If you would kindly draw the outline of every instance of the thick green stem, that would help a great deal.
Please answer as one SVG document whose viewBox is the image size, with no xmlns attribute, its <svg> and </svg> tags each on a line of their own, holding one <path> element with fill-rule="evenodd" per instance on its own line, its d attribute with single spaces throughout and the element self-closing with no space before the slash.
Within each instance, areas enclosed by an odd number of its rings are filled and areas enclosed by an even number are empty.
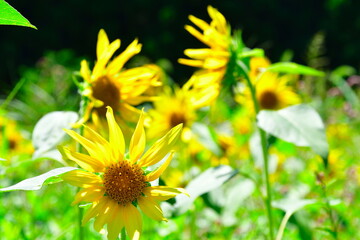
<svg viewBox="0 0 360 240">
<path fill-rule="evenodd" d="M 126 240 L 126 234 L 125 227 L 123 227 L 121 231 L 121 238 L 120 239 L 122 240 Z"/>
<path fill-rule="evenodd" d="M 269 230 L 270 240 L 274 239 L 273 223 L 272 208 L 272 198 L 270 181 L 269 176 L 269 165 L 268 152 L 266 135 L 265 131 L 259 128 L 259 130 L 261 141 L 262 152 L 264 163 L 264 171 L 266 186 L 266 195 L 265 202 L 267 213 L 268 220 L 269 224 Z M 260 110 L 259 103 L 256 97 L 256 90 L 250 79 L 248 75 L 248 70 L 244 63 L 240 61 L 238 61 L 238 65 L 241 69 L 249 87 L 251 94 L 252 100 L 254 104 L 254 108 L 256 113 L 257 116 Z"/>
</svg>

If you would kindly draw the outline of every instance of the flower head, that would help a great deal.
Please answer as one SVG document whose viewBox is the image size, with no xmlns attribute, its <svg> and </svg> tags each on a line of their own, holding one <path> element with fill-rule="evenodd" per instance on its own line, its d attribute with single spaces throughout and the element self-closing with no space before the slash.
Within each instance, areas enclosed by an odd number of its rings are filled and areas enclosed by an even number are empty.
<svg viewBox="0 0 360 240">
<path fill-rule="evenodd" d="M 216 9 L 210 6 L 207 7 L 208 13 L 212 20 L 210 24 L 209 24 L 202 20 L 191 15 L 189 17 L 190 21 L 196 25 L 202 32 L 202 33 L 190 25 L 186 25 L 185 28 L 189 33 L 208 46 L 210 48 L 192 49 L 186 49 L 183 53 L 191 59 L 185 59 L 181 58 L 177 61 L 182 64 L 195 67 L 202 68 L 210 72 L 214 72 L 214 74 L 221 73 L 222 78 L 226 71 L 226 66 L 229 60 L 230 54 L 229 50 L 231 39 L 230 28 L 227 24 L 226 20 L 222 14 Z"/>
<path fill-rule="evenodd" d="M 160 69 L 154 65 L 147 65 L 130 69 L 123 70 L 125 63 L 133 56 L 140 52 L 141 46 L 136 39 L 119 55 L 112 60 L 110 60 L 114 53 L 120 46 L 120 40 L 118 39 L 110 43 L 105 31 L 101 29 L 98 35 L 97 50 L 97 61 L 92 71 L 90 69 L 86 60 L 81 61 L 81 68 L 80 73 L 85 82 L 85 88 L 82 93 L 90 99 L 90 103 L 87 106 L 85 117 L 79 123 L 85 123 L 89 117 L 90 113 L 93 109 L 100 115 L 105 116 L 106 110 L 106 106 L 111 106 L 115 112 L 120 112 L 123 119 L 130 121 L 136 121 L 140 113 L 134 106 L 146 101 L 152 101 L 154 97 L 144 94 L 147 90 L 153 86 L 158 86 L 162 84 L 159 80 Z"/>
<path fill-rule="evenodd" d="M 284 108 L 288 106 L 300 103 L 300 97 L 294 91 L 292 87 L 288 85 L 289 79 L 287 75 L 280 77 L 275 73 L 265 72 L 255 84 L 256 93 L 256 97 L 259 104 L 260 109 L 277 110 Z M 236 100 L 241 104 L 243 104 L 250 109 L 254 108 L 252 103 L 250 90 L 247 87 L 243 92 L 243 93 L 236 96 Z"/>
<path fill-rule="evenodd" d="M 171 150 L 181 133 L 182 125 L 180 124 L 171 129 L 166 135 L 156 142 L 144 153 L 146 142 L 146 138 L 144 130 L 144 115 L 141 114 L 134 133 L 130 141 L 129 154 L 125 156 L 125 141 L 121 130 L 115 120 L 112 108 L 108 106 L 106 116 L 109 128 L 109 142 L 91 128 L 85 127 L 90 133 L 88 139 L 71 130 L 65 130 L 70 136 L 78 142 L 88 151 L 89 155 L 63 148 L 63 156 L 75 162 L 84 170 L 75 170 L 62 175 L 63 179 L 73 185 L 84 189 L 77 193 L 73 205 L 83 201 L 93 203 L 84 216 L 83 225 L 91 219 L 95 218 L 94 228 L 99 232 L 107 223 L 108 239 L 116 239 L 120 231 L 124 226 L 131 239 L 139 239 L 142 227 L 141 215 L 138 207 L 148 216 L 156 220 L 166 220 L 157 201 L 166 200 L 184 192 L 183 189 L 164 186 L 151 186 L 150 182 L 156 180 L 168 166 L 174 154 Z M 146 171 L 146 167 L 156 164 L 170 153 L 162 165 L 152 172 Z"/>
</svg>

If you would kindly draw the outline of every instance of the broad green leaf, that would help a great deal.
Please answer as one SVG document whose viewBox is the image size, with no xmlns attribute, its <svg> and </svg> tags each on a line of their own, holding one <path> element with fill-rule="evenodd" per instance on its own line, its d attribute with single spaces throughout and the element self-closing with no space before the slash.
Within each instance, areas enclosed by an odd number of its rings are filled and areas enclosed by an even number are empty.
<svg viewBox="0 0 360 240">
<path fill-rule="evenodd" d="M 33 158 L 44 157 L 48 157 L 56 159 L 60 159 L 56 155 L 57 151 L 56 147 L 63 141 L 66 135 L 63 129 L 66 128 L 71 128 L 71 124 L 75 123 L 78 119 L 78 115 L 76 112 L 66 111 L 56 111 L 47 114 L 40 119 L 35 126 L 33 131 L 32 140 L 33 145 L 35 149 L 33 156 Z"/>
<path fill-rule="evenodd" d="M 60 182 L 59 176 L 67 172 L 78 169 L 79 168 L 71 167 L 64 167 L 60 168 L 54 169 L 48 172 L 35 177 L 26 179 L 12 186 L 0 189 L 0 192 L 5 192 L 19 190 L 38 190 L 44 185 L 52 184 L 53 183 Z"/>
<path fill-rule="evenodd" d="M 293 143 L 298 146 L 306 146 L 310 147 L 323 158 L 327 158 L 328 152 L 328 144 L 326 139 L 325 128 L 323 123 L 318 113 L 314 109 L 309 106 L 304 104 L 296 105 L 276 111 L 265 110 L 261 110 L 257 118 L 258 122 L 257 121 L 258 126 L 268 133 L 283 140 Z"/>
<path fill-rule="evenodd" d="M 217 188 L 237 174 L 237 171 L 227 165 L 222 165 L 210 168 L 205 171 L 191 181 L 189 183 L 185 188 L 186 192 L 191 196 L 189 197 L 183 194 L 179 195 L 175 198 L 176 202 L 172 210 L 176 215 L 179 215 L 186 212 L 191 206 L 194 200 L 198 197 Z"/>
<path fill-rule="evenodd" d="M 298 74 L 316 76 L 320 76 L 318 77 L 324 76 L 324 73 L 322 72 L 309 67 L 290 62 L 278 62 L 280 63 L 275 63 L 266 68 L 266 71 L 281 73 L 294 74 Z"/>
<path fill-rule="evenodd" d="M 38 29 L 33 25 L 15 9 L 6 2 L 4 0 L 0 0 L 0 25 L 13 25 L 29 27 L 36 29 Z"/>
</svg>

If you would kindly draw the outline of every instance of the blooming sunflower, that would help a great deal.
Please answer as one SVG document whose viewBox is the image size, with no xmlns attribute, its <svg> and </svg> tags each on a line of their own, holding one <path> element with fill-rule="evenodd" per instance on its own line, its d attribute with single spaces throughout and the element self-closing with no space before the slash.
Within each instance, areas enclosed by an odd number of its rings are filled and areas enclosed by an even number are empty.
<svg viewBox="0 0 360 240">
<path fill-rule="evenodd" d="M 82 202 L 92 202 L 91 206 L 85 214 L 82 223 L 87 223 L 91 218 L 95 218 L 94 227 L 99 232 L 107 223 L 108 239 L 116 239 L 120 231 L 124 226 L 131 239 L 139 239 L 142 228 L 141 216 L 138 207 L 148 216 L 156 220 L 166 220 L 157 201 L 167 200 L 185 191 L 180 188 L 173 188 L 166 186 L 151 186 L 150 182 L 158 178 L 170 163 L 174 153 L 172 151 L 162 165 L 151 173 L 144 169 L 157 163 L 167 155 L 177 140 L 182 128 L 180 124 L 171 129 L 166 135 L 156 142 L 143 154 L 146 143 L 146 138 L 144 130 L 144 115 L 141 114 L 129 146 L 129 154 L 125 156 L 125 146 L 123 134 L 114 117 L 112 108 L 108 106 L 106 116 L 109 128 L 109 142 L 100 135 L 85 125 L 85 129 L 92 133 L 88 139 L 71 130 L 65 130 L 70 136 L 78 142 L 88 151 L 89 155 L 72 151 L 66 147 L 62 150 L 64 157 L 76 162 L 83 170 L 78 169 L 62 175 L 63 180 L 73 185 L 84 189 L 77 193 L 73 205 Z"/>
<path fill-rule="evenodd" d="M 287 75 L 280 77 L 276 74 L 268 72 L 265 72 L 255 84 L 256 93 L 256 97 L 258 101 L 260 109 L 274 110 L 278 110 L 286 107 L 292 105 L 300 103 L 300 97 L 294 92 L 292 87 L 288 85 L 289 79 Z M 253 109 L 253 104 L 251 98 L 251 94 L 249 89 L 245 88 L 241 94 L 237 95 L 235 99 L 241 104 L 245 105 L 249 109 Z"/>
<path fill-rule="evenodd" d="M 154 103 L 154 108 L 149 110 L 149 114 L 151 119 L 149 135 L 153 137 L 159 134 L 162 134 L 178 124 L 183 123 L 184 127 L 182 138 L 184 140 L 189 137 L 191 124 L 196 118 L 196 110 L 205 106 L 209 106 L 215 99 L 218 95 L 219 90 L 217 85 L 211 85 L 205 86 L 205 85 L 194 87 L 194 83 L 199 82 L 196 76 L 194 76 L 181 88 L 176 88 L 174 93 L 170 88 L 165 89 L 164 93 L 158 96 L 158 99 Z"/>
<path fill-rule="evenodd" d="M 197 26 L 202 32 L 202 33 L 190 25 L 186 25 L 185 28 L 189 33 L 208 46 L 210 48 L 192 49 L 185 49 L 184 54 L 191 59 L 187 59 L 181 58 L 177 61 L 181 64 L 205 69 L 211 73 L 218 74 L 219 72 L 223 78 L 226 71 L 226 67 L 229 60 L 230 54 L 231 33 L 230 28 L 226 21 L 225 17 L 216 9 L 211 6 L 208 6 L 207 11 L 212 20 L 210 24 L 192 15 L 189 16 L 189 20 Z"/>
<path fill-rule="evenodd" d="M 119 112 L 124 120 L 135 122 L 138 118 L 140 111 L 133 106 L 148 101 L 152 101 L 154 97 L 144 94 L 147 90 L 153 86 L 158 86 L 162 84 L 159 80 L 160 70 L 156 65 L 147 65 L 130 69 L 123 70 L 123 67 L 130 58 L 140 52 L 141 46 L 136 39 L 119 55 L 112 60 L 109 60 L 120 46 L 120 40 L 118 39 L 110 43 L 105 31 L 101 29 L 98 35 L 97 47 L 96 51 L 97 55 L 97 61 L 92 71 L 90 69 L 86 60 L 81 61 L 81 68 L 80 73 L 85 82 L 85 86 L 82 94 L 90 99 L 90 101 L 86 108 L 84 117 L 79 121 L 78 125 L 87 121 L 93 108 L 100 116 L 105 116 L 106 110 L 106 106 L 111 106 L 115 112 Z"/>
<path fill-rule="evenodd" d="M 265 57 L 252 57 L 250 60 L 250 68 L 249 77 L 254 83 L 257 77 L 257 76 L 263 71 L 261 70 L 269 66 L 272 63 Z"/>
</svg>

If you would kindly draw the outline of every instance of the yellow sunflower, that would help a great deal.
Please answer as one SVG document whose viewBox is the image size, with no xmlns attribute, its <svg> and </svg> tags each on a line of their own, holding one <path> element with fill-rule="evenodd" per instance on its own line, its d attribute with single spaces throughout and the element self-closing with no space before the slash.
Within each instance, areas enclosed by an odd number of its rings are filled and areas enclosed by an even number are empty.
<svg viewBox="0 0 360 240">
<path fill-rule="evenodd" d="M 281 77 L 274 73 L 266 72 L 258 80 L 255 84 L 256 93 L 256 97 L 259 104 L 260 109 L 274 110 L 278 110 L 286 107 L 292 105 L 297 104 L 301 102 L 299 95 L 295 93 L 292 87 L 288 85 L 289 80 L 289 76 L 285 75 Z M 238 94 L 235 99 L 241 104 L 242 104 L 247 108 L 253 110 L 253 105 L 251 97 L 251 93 L 249 89 L 245 88 L 242 93 Z"/>
<path fill-rule="evenodd" d="M 222 78 L 226 71 L 226 67 L 229 60 L 230 54 L 229 50 L 231 41 L 231 34 L 230 27 L 227 23 L 225 17 L 216 9 L 211 6 L 207 6 L 208 13 L 212 20 L 210 24 L 192 15 L 189 16 L 189 20 L 199 28 L 202 32 L 202 33 L 190 25 L 186 25 L 185 28 L 189 33 L 208 46 L 210 48 L 192 49 L 185 49 L 184 54 L 191 59 L 187 59 L 181 58 L 177 61 L 181 64 L 205 69 L 210 72 L 221 73 Z"/>
<path fill-rule="evenodd" d="M 211 105 L 212 103 L 218 95 L 219 90 L 217 85 L 212 85 L 212 84 L 194 87 L 194 83 L 199 83 L 197 76 L 193 76 L 182 88 L 176 88 L 174 93 L 170 88 L 165 89 L 164 93 L 158 96 L 158 99 L 154 103 L 154 108 L 149 110 L 149 115 L 151 119 L 149 135 L 153 137 L 157 136 L 158 134 L 162 134 L 178 124 L 183 123 L 184 127 L 182 138 L 184 140 L 189 138 L 191 124 L 196 118 L 196 110 L 203 107 Z"/>
<path fill-rule="evenodd" d="M 100 116 L 105 116 L 106 110 L 105 106 L 111 106 L 115 112 L 119 112 L 122 119 L 129 121 L 136 122 L 140 113 L 140 111 L 133 106 L 144 102 L 153 100 L 152 96 L 143 94 L 151 87 L 161 85 L 159 78 L 161 70 L 155 65 L 147 65 L 130 69 L 123 70 L 125 63 L 133 56 L 140 52 L 141 46 L 136 39 L 119 55 L 112 60 L 109 60 L 120 46 L 120 40 L 118 39 L 110 43 L 105 31 L 101 29 L 98 35 L 97 48 L 97 61 L 92 71 L 90 69 L 86 60 L 81 61 L 81 68 L 80 73 L 85 82 L 85 88 L 82 93 L 90 99 L 90 101 L 86 108 L 84 117 L 79 121 L 78 125 L 87 121 L 93 108 Z"/>
<path fill-rule="evenodd" d="M 250 60 L 250 68 L 249 77 L 254 83 L 257 77 L 262 71 L 264 69 L 268 67 L 271 63 L 266 57 L 252 57 Z"/>
<path fill-rule="evenodd" d="M 144 130 L 144 115 L 141 114 L 134 133 L 130 141 L 129 154 L 125 156 L 125 144 L 122 132 L 115 120 L 112 108 L 108 106 L 106 116 L 109 128 L 109 142 L 100 135 L 85 125 L 85 129 L 92 133 L 86 138 L 71 130 L 65 130 L 70 136 L 78 142 L 88 151 L 89 155 L 72 151 L 67 148 L 62 149 L 64 157 L 77 163 L 84 170 L 75 170 L 62 175 L 63 180 L 73 185 L 84 189 L 77 193 L 73 205 L 82 202 L 92 202 L 91 206 L 85 214 L 82 223 L 86 224 L 91 218 L 95 218 L 94 227 L 99 232 L 107 223 L 108 239 L 116 239 L 123 227 L 131 239 L 139 239 L 142 229 L 142 221 L 138 207 L 149 217 L 160 221 L 165 219 L 158 202 L 172 198 L 181 193 L 185 193 L 183 189 L 164 186 L 151 186 L 150 182 L 156 180 L 168 166 L 174 154 L 172 151 L 162 165 L 150 173 L 145 168 L 161 161 L 171 150 L 181 133 L 182 125 L 180 124 L 171 129 L 166 135 L 156 142 L 143 154 L 146 144 L 146 138 Z"/>
</svg>

